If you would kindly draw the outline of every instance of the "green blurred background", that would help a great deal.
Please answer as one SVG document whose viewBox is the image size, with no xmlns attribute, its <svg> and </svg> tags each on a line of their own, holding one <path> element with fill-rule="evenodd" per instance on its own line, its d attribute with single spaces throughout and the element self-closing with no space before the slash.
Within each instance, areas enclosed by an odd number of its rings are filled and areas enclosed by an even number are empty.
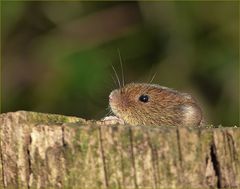
<svg viewBox="0 0 240 189">
<path fill-rule="evenodd" d="M 153 82 L 182 91 L 191 93 L 203 107 L 204 113 L 210 123 L 226 125 L 239 125 L 239 1 L 201 2 L 142 2 L 58 2 L 2 1 L 1 24 L 1 51 L 2 55 L 1 68 L 1 112 L 24 110 L 54 113 L 84 117 L 88 119 L 100 119 L 108 113 L 108 95 L 116 86 L 112 78 L 114 74 L 111 68 L 113 64 L 120 76 L 121 72 L 117 48 L 120 50 L 123 61 L 124 73 L 127 82 L 148 82 L 156 72 L 156 76 Z"/>
</svg>

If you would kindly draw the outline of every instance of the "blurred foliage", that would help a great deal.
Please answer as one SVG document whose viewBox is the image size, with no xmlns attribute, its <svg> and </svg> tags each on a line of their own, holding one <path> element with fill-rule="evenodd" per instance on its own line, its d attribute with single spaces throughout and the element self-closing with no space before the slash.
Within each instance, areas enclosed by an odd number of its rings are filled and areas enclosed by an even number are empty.
<svg viewBox="0 0 240 189">
<path fill-rule="evenodd" d="M 239 125 L 239 1 L 199 2 L 117 2 L 58 2 L 2 1 L 1 24 L 2 65 L 1 76 L 1 98 L 2 112 L 21 110 L 26 110 L 55 113 L 99 119 L 108 113 L 108 96 L 111 90 L 117 87 L 114 83 L 111 65 L 115 67 L 119 74 L 121 73 L 117 49 L 119 49 L 123 60 L 124 74 L 128 82 L 148 82 L 156 72 L 155 83 L 191 93 L 202 105 L 206 116 L 210 123 L 228 125 Z"/>
</svg>

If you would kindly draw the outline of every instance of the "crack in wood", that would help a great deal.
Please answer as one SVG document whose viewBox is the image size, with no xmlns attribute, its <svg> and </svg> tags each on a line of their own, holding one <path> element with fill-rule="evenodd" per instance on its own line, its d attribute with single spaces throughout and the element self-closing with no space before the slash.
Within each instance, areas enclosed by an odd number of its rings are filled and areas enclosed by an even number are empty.
<svg viewBox="0 0 240 189">
<path fill-rule="evenodd" d="M 134 182 L 135 188 L 138 188 L 137 179 L 136 172 L 135 159 L 133 147 L 133 136 L 131 128 L 129 128 L 129 135 L 131 150 L 131 158 L 133 169 L 134 173 L 133 171 L 134 175 L 133 174 L 134 177 Z"/>
<path fill-rule="evenodd" d="M 156 163 L 155 163 L 157 160 L 155 156 L 154 149 L 155 149 L 153 144 L 152 144 L 148 133 L 147 132 L 147 137 L 149 148 L 150 146 L 151 154 L 151 160 L 153 172 L 154 186 L 154 188 L 157 188 L 157 177 L 156 173 L 157 175 L 156 168 Z"/>
<path fill-rule="evenodd" d="M 26 159 L 27 157 L 28 167 L 28 171 L 27 184 L 27 188 L 30 189 L 30 179 L 32 172 L 31 156 L 30 153 L 30 146 L 32 142 L 31 134 L 29 134 L 29 136 L 27 146 L 27 155 Z"/>
<path fill-rule="evenodd" d="M 237 187 L 236 182 L 233 181 L 236 180 L 237 170 L 235 166 L 234 162 L 239 163 L 236 149 L 235 146 L 234 140 L 232 135 L 228 132 L 227 131 L 224 133 L 227 139 L 227 142 L 226 142 L 228 146 L 227 149 L 228 147 L 230 155 L 231 161 L 232 173 L 232 177 L 235 177 L 233 178 L 229 181 L 228 186 L 232 186 Z"/>
<path fill-rule="evenodd" d="M 157 176 L 156 181 L 157 179 L 160 183 L 160 176 L 159 167 L 159 163 L 158 158 L 159 160 L 158 152 L 156 147 L 155 145 L 153 153 L 155 157 L 156 163 L 156 178 Z M 155 185 L 158 187 L 161 187 L 159 186 Z M 159 184 L 158 182 L 157 184 Z"/>
<path fill-rule="evenodd" d="M 65 129 L 63 125 L 62 124 L 61 130 L 62 128 L 62 144 L 64 148 L 68 145 L 66 143 L 65 140 Z"/>
<path fill-rule="evenodd" d="M 182 183 L 183 179 L 182 178 L 182 174 L 181 173 L 183 169 L 182 168 L 182 155 L 181 144 L 179 143 L 181 143 L 180 139 L 180 135 L 179 128 L 176 129 L 177 139 L 177 145 L 179 158 L 180 170 L 180 174 L 178 174 L 180 178 L 180 183 Z"/>
<path fill-rule="evenodd" d="M 107 188 L 109 187 L 108 178 L 106 164 L 105 154 L 104 151 L 103 144 L 102 133 L 101 128 L 100 126 L 98 130 L 99 132 L 99 138 L 100 148 L 100 152 L 102 157 L 103 167 L 104 175 L 105 187 Z"/>
<path fill-rule="evenodd" d="M 213 142 L 210 147 L 210 154 L 213 167 L 213 168 L 215 172 L 215 174 L 217 178 L 217 188 L 222 188 L 222 178 L 220 166 L 220 163 L 219 163 L 217 154 L 216 147 L 215 143 Z"/>
<path fill-rule="evenodd" d="M 236 156 L 237 152 L 235 144 L 233 137 L 230 133 L 226 132 L 227 141 L 228 143 L 228 147 L 230 151 L 231 159 L 234 161 L 239 162 L 239 160 L 237 154 Z"/>
<path fill-rule="evenodd" d="M 121 169 L 122 179 L 122 183 L 124 187 L 122 188 L 125 188 L 125 180 L 124 171 L 124 167 L 123 154 L 121 149 L 120 153 L 121 151 Z"/>
<path fill-rule="evenodd" d="M 2 183 L 4 188 L 6 188 L 5 178 L 4 171 L 3 155 L 2 150 L 2 139 L 0 142 L 0 156 L 1 160 L 2 172 L 2 182 L 4 183 Z"/>
</svg>

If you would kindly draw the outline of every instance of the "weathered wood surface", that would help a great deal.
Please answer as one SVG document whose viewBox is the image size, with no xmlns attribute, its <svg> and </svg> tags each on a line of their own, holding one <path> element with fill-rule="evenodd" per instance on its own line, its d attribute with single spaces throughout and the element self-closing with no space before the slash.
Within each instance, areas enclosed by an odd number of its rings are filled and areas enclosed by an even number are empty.
<svg viewBox="0 0 240 189">
<path fill-rule="evenodd" d="M 240 188 L 240 128 L 233 127 L 223 128 L 147 127 L 107 126 L 99 126 L 93 122 L 74 117 L 19 111 L 14 113 L 0 114 L 0 121 L 0 188 L 122 188 L 222 188 L 227 187 Z"/>
</svg>

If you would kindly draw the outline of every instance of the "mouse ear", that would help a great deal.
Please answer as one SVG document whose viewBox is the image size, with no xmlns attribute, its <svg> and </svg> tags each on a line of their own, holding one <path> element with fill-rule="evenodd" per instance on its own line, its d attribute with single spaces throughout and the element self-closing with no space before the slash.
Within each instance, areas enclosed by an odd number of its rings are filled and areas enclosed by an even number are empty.
<svg viewBox="0 0 240 189">
<path fill-rule="evenodd" d="M 202 112 L 200 108 L 197 104 L 193 103 L 184 103 L 186 104 L 179 105 L 178 109 L 179 109 L 181 115 L 183 115 L 182 118 L 182 124 L 185 126 L 196 126 L 200 125 L 200 124 L 202 120 Z"/>
</svg>

